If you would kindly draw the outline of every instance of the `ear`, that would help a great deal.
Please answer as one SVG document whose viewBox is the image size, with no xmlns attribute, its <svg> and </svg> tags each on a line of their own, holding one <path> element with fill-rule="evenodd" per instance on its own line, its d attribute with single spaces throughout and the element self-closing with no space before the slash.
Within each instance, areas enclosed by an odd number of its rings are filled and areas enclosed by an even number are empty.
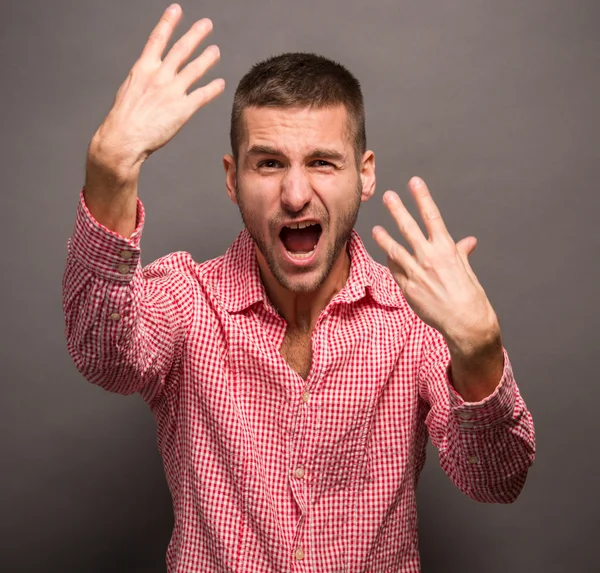
<svg viewBox="0 0 600 573">
<path fill-rule="evenodd" d="M 367 201 L 374 193 L 376 184 L 375 167 L 375 155 L 373 151 L 369 150 L 364 153 L 360 166 L 360 175 L 362 182 L 362 192 L 361 201 Z"/>
<path fill-rule="evenodd" d="M 223 157 L 223 164 L 225 172 L 225 182 L 228 195 L 231 201 L 235 204 L 237 204 L 237 196 L 236 192 L 237 184 L 237 172 L 236 163 L 232 155 L 228 154 Z"/>
</svg>

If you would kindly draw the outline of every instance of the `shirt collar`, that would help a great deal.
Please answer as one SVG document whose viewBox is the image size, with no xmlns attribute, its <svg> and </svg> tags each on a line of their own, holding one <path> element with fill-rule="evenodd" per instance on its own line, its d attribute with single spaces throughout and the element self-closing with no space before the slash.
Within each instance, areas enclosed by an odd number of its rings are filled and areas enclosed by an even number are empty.
<svg viewBox="0 0 600 573">
<path fill-rule="evenodd" d="M 261 279 L 255 252 L 255 244 L 247 229 L 243 229 L 222 257 L 222 261 L 209 281 L 211 289 L 222 306 L 230 313 L 239 312 L 260 301 L 268 302 L 267 294 Z M 357 232 L 353 229 L 347 245 L 350 256 L 350 271 L 345 287 L 334 297 L 338 302 L 353 303 L 369 295 L 379 305 L 393 307 L 404 307 L 406 303 L 400 289 L 387 268 L 373 260 L 367 251 Z"/>
</svg>

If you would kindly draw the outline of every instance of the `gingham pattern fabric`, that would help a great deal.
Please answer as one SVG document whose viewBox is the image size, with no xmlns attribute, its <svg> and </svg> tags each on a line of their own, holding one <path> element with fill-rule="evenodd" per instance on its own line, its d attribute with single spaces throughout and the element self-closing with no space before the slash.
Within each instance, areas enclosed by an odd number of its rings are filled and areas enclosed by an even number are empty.
<svg viewBox="0 0 600 573">
<path fill-rule="evenodd" d="M 144 222 L 144 207 L 138 199 L 138 226 L 127 240 L 93 220 L 80 193 L 74 232 L 70 239 L 63 286 L 67 347 L 79 371 L 88 381 L 120 395 L 139 392 L 156 418 L 158 443 L 174 505 L 175 526 L 166 554 L 167 572 L 373 572 L 416 573 L 420 570 L 415 489 L 425 458 L 428 434 L 438 450 L 443 469 L 463 493 L 480 502 L 513 502 L 522 488 L 535 451 L 533 422 L 516 385 L 506 351 L 503 376 L 494 394 L 479 403 L 465 403 L 451 385 L 448 348 L 440 334 L 422 322 L 411 310 L 388 270 L 371 259 L 355 231 L 348 245 L 352 265 L 347 283 L 321 313 L 312 336 L 312 367 L 306 381 L 296 374 L 279 354 L 287 325 L 269 302 L 259 276 L 252 240 L 245 229 L 222 257 L 199 264 L 186 252 L 172 253 L 143 268 L 140 261 L 140 239 Z"/>
</svg>

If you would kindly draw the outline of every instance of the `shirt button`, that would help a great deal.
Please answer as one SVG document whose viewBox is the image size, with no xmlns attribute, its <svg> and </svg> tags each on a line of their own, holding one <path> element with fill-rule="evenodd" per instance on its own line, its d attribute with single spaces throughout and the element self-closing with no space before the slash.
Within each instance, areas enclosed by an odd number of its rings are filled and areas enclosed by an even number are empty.
<svg viewBox="0 0 600 573">
<path fill-rule="evenodd" d="M 300 547 L 295 550 L 295 558 L 300 561 L 301 560 L 303 560 L 305 556 L 304 550 Z"/>
<path fill-rule="evenodd" d="M 132 251 L 127 250 L 123 250 L 120 252 L 120 256 L 124 259 L 128 260 L 132 258 L 133 254 Z"/>
<path fill-rule="evenodd" d="M 299 467 L 295 469 L 294 475 L 297 479 L 301 479 L 304 477 L 305 473 L 305 469 L 303 467 Z"/>
<path fill-rule="evenodd" d="M 468 460 L 470 464 L 477 464 L 479 460 L 478 456 L 474 455 L 471 455 Z"/>
<path fill-rule="evenodd" d="M 461 427 L 464 428 L 468 429 L 473 427 L 473 422 L 466 421 L 461 424 Z"/>
<path fill-rule="evenodd" d="M 121 314 L 117 312 L 114 312 L 110 314 L 110 318 L 114 321 L 118 321 L 121 317 Z"/>
<path fill-rule="evenodd" d="M 458 414 L 461 419 L 465 420 L 469 420 L 471 419 L 473 415 L 471 411 L 465 410 L 466 411 L 462 411 Z"/>
<path fill-rule="evenodd" d="M 122 263 L 118 265 L 118 272 L 123 275 L 127 274 L 129 272 L 130 268 L 128 264 Z"/>
<path fill-rule="evenodd" d="M 301 399 L 303 403 L 307 403 L 308 402 L 310 398 L 310 394 L 308 391 L 304 391 L 302 394 Z"/>
</svg>

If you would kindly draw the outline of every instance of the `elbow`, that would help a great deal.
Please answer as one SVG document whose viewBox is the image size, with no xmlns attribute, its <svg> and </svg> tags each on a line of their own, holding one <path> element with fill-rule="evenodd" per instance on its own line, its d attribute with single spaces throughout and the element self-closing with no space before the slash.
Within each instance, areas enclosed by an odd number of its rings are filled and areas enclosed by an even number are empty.
<svg viewBox="0 0 600 573">
<path fill-rule="evenodd" d="M 110 357 L 93 351 L 94 347 L 73 339 L 67 338 L 67 349 L 77 370 L 88 382 L 109 392 L 124 395 L 130 395 L 138 392 L 140 378 L 134 365 L 125 359 L 123 355 Z"/>
</svg>

